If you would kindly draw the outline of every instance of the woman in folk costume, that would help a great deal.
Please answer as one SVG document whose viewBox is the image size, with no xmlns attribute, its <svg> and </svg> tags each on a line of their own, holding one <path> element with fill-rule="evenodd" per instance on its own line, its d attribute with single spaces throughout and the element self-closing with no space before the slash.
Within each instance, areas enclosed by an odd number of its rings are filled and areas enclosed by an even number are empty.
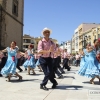
<svg viewBox="0 0 100 100">
<path fill-rule="evenodd" d="M 28 56 L 28 59 L 24 62 L 23 66 L 26 68 L 28 68 L 28 75 L 30 75 L 30 74 L 31 69 L 34 75 L 36 74 L 34 70 L 35 66 L 35 57 L 33 56 L 33 52 L 32 48 L 33 50 L 33 45 L 29 45 L 28 48 L 27 52 L 26 52 Z"/>
<path fill-rule="evenodd" d="M 42 72 L 42 69 L 39 62 L 40 54 L 39 55 L 36 51 L 34 55 L 35 57 L 35 65 L 39 67 L 37 68 L 41 69 L 38 71 Z"/>
<path fill-rule="evenodd" d="M 94 42 L 93 50 L 94 49 L 96 53 L 96 58 L 99 64 L 98 63 L 98 68 L 100 72 L 100 65 L 99 60 L 100 54 L 99 50 L 100 42 L 100 37 L 99 39 L 95 39 Z M 95 78 L 98 78 L 100 83 L 100 75 L 97 76 L 93 78 L 92 77 L 92 81 L 94 81 Z M 94 82 L 91 83 L 95 84 L 94 83 Z"/>
<path fill-rule="evenodd" d="M 80 51 L 80 56 L 81 58 L 80 63 L 80 67 L 84 65 L 85 64 L 85 60 L 84 49 L 81 53 Z"/>
<path fill-rule="evenodd" d="M 4 75 L 8 76 L 8 80 L 7 81 L 9 82 L 12 75 L 14 74 L 20 78 L 17 80 L 22 80 L 22 76 L 21 76 L 16 72 L 17 58 L 16 56 L 18 52 L 18 48 L 16 48 L 16 42 L 14 41 L 12 42 L 11 43 L 11 47 L 7 47 L 6 49 L 2 50 L 2 52 L 7 52 L 8 54 L 8 56 L 7 61 L 5 65 L 1 71 L 1 74 Z"/>
<path fill-rule="evenodd" d="M 90 45 L 91 47 L 90 43 L 87 43 L 86 45 L 86 49 L 82 49 L 84 50 L 80 52 L 81 55 L 80 68 L 78 72 L 79 75 L 83 75 L 83 71 L 82 73 L 81 69 L 84 65 L 88 58 L 88 52 Z"/>
<path fill-rule="evenodd" d="M 96 57 L 99 63 L 100 63 L 100 37 L 98 40 L 98 45 L 97 56 Z"/>
<path fill-rule="evenodd" d="M 91 78 L 90 83 L 93 84 L 94 84 L 94 79 L 97 78 L 98 78 L 100 82 L 100 76 L 99 78 L 100 74 L 99 64 L 96 58 L 96 51 L 94 47 L 97 47 L 95 46 L 99 43 L 95 41 L 94 44 L 94 46 L 90 46 L 88 47 L 90 48 L 86 49 L 88 53 L 86 55 L 88 56 L 86 56 L 84 65 L 82 66 L 81 67 L 78 73 L 79 74 L 82 76 L 87 76 L 85 77 Z"/>
</svg>

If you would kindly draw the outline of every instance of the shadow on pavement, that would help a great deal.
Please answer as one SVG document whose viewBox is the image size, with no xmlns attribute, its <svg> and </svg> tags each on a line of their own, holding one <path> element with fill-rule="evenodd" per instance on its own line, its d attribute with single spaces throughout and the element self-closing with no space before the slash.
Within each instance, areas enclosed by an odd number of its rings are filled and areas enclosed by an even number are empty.
<svg viewBox="0 0 100 100">
<path fill-rule="evenodd" d="M 35 74 L 35 75 L 30 73 L 29 77 L 30 75 L 33 76 L 38 76 L 43 74 Z"/>
<path fill-rule="evenodd" d="M 75 79 L 75 77 L 71 76 L 65 76 L 62 78 L 71 78 Z"/>
<path fill-rule="evenodd" d="M 100 90 L 100 88 L 91 87 L 85 86 L 74 85 L 70 85 L 64 86 L 66 85 L 63 86 L 59 85 L 55 88 L 57 89 L 64 90 L 80 90 L 84 89 L 93 90 Z"/>
<path fill-rule="evenodd" d="M 13 83 L 17 83 L 24 82 L 33 81 L 37 81 L 37 80 L 41 81 L 42 80 L 36 79 L 24 79 L 20 80 L 16 79 L 17 80 L 13 79 L 9 82 Z"/>
<path fill-rule="evenodd" d="M 68 74 L 72 74 L 70 73 L 76 74 L 76 72 L 71 72 L 73 71 L 69 72 L 71 71 L 65 73 Z"/>
<path fill-rule="evenodd" d="M 83 88 L 83 86 L 73 85 L 64 86 L 60 86 L 58 85 L 56 89 L 67 90 L 79 90 Z"/>
</svg>

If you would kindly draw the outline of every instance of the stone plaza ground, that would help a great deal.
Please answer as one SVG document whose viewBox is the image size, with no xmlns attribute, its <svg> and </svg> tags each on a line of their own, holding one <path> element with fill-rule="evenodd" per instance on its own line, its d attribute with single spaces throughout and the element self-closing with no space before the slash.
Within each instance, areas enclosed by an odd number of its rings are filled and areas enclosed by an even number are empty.
<svg viewBox="0 0 100 100">
<path fill-rule="evenodd" d="M 49 91 L 45 91 L 40 89 L 40 84 L 43 78 L 43 72 L 38 72 L 40 71 L 36 68 L 35 70 L 37 74 L 35 75 L 27 75 L 27 73 L 28 72 L 24 71 L 20 73 L 19 74 L 23 76 L 23 80 L 21 81 L 17 81 L 16 79 L 18 78 L 14 77 L 13 76 L 11 82 L 5 82 L 6 78 L 2 77 L 0 77 L 0 100 L 100 100 L 100 85 L 97 79 L 95 79 L 95 85 L 90 84 L 89 81 L 90 79 L 77 75 L 77 71 L 79 68 L 80 67 L 75 67 L 73 66 L 69 72 L 65 70 L 64 78 L 62 79 L 57 79 L 58 85 L 56 89 L 51 89 L 52 84 L 49 81 L 47 85 L 47 86 L 49 89 Z"/>
</svg>

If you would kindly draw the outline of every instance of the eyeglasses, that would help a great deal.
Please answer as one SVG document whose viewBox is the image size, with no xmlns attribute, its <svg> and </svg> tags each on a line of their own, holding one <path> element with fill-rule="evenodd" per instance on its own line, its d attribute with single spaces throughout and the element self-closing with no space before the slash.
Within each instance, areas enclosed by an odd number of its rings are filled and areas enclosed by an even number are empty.
<svg viewBox="0 0 100 100">
<path fill-rule="evenodd" d="M 51 33 L 49 31 L 45 31 L 44 34 L 47 33 Z"/>
</svg>

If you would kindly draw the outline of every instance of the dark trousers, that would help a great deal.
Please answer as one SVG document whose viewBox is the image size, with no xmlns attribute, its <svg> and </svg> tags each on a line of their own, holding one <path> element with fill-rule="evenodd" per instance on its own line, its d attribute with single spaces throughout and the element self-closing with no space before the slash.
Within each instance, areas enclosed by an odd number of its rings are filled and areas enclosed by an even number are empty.
<svg viewBox="0 0 100 100">
<path fill-rule="evenodd" d="M 70 66 L 69 68 L 68 63 L 69 59 L 68 58 L 64 58 L 63 63 L 63 70 L 64 68 L 67 69 L 69 72 L 70 68 Z"/>
<path fill-rule="evenodd" d="M 39 61 L 42 69 L 44 73 L 44 78 L 41 84 L 42 85 L 46 85 L 49 79 L 53 84 L 56 84 L 58 82 L 54 79 L 53 72 L 52 59 L 51 57 L 46 58 L 42 57 L 40 57 Z"/>
<path fill-rule="evenodd" d="M 22 71 L 21 67 L 20 69 L 21 63 L 21 58 L 19 58 L 17 62 L 17 66 L 16 66 L 18 70 Z"/>
<path fill-rule="evenodd" d="M 38 60 L 39 59 L 35 59 L 35 65 L 36 63 Z"/>
<path fill-rule="evenodd" d="M 61 57 L 59 56 L 57 57 L 58 61 L 58 66 L 57 64 L 59 71 L 60 69 L 61 74 L 62 73 L 64 72 L 63 67 L 62 69 L 60 65 L 61 61 Z"/>
<path fill-rule="evenodd" d="M 54 74 L 54 77 L 56 73 L 58 77 L 59 76 L 61 75 L 61 74 L 58 69 L 58 62 L 59 64 L 58 58 L 53 58 L 53 62 L 52 62 Z"/>
<path fill-rule="evenodd" d="M 76 66 L 79 66 L 80 64 L 80 60 L 76 60 Z"/>
<path fill-rule="evenodd" d="M 1 62 L 0 65 L 0 74 L 2 69 L 5 65 L 7 60 L 7 57 L 3 57 Z"/>
</svg>

